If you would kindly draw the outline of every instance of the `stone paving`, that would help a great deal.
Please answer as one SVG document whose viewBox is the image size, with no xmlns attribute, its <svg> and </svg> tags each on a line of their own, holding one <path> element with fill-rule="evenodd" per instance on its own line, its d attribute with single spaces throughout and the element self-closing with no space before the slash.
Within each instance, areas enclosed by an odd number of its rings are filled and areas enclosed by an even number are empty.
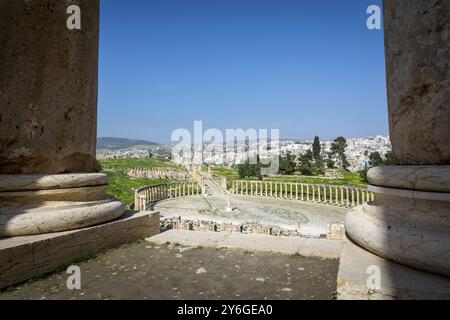
<svg viewBox="0 0 450 320">
<path fill-rule="evenodd" d="M 239 250 L 181 246 L 176 244 L 155 245 L 144 241 L 140 241 L 111 250 L 78 264 L 81 269 L 81 290 L 69 290 L 65 284 L 69 276 L 64 270 L 46 277 L 25 283 L 0 293 L 0 300 L 7 299 L 226 299 L 333 299 L 335 295 L 338 260 L 302 257 L 298 255 L 287 255 Z"/>
<path fill-rule="evenodd" d="M 299 255 L 311 257 L 330 258 L 339 259 L 342 249 L 342 241 L 334 240 L 291 237 L 277 237 L 266 235 L 223 232 L 193 231 L 181 230 L 170 230 L 145 239 L 150 242 L 158 244 L 173 243 L 190 246 L 198 246 L 219 248 L 240 249 L 254 251 L 259 251 L 292 255 Z"/>
<path fill-rule="evenodd" d="M 231 196 L 231 205 L 234 210 L 230 213 L 225 211 L 227 204 L 227 196 L 223 190 L 213 183 L 206 181 L 208 197 L 200 196 L 191 196 L 163 201 L 155 205 L 154 209 L 160 212 L 162 219 L 167 218 L 171 218 L 180 216 L 184 219 L 197 219 L 212 220 L 222 222 L 247 222 L 249 221 L 261 224 L 277 226 L 284 228 L 294 228 L 298 229 L 300 234 L 307 237 L 314 237 L 319 238 L 327 233 L 327 224 L 338 223 L 343 223 L 345 215 L 349 209 L 313 203 L 302 202 L 295 200 L 288 200 L 267 198 L 250 196 Z"/>
</svg>

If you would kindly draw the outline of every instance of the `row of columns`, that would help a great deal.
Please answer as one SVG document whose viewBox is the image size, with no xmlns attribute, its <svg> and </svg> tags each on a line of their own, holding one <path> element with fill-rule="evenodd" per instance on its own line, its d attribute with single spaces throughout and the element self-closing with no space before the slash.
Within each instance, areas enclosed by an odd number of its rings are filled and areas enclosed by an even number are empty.
<svg viewBox="0 0 450 320">
<path fill-rule="evenodd" d="M 374 194 L 364 189 L 358 188 L 352 188 L 340 186 L 303 184 L 296 183 L 274 182 L 250 181 L 233 181 L 232 194 L 261 196 L 300 200 L 305 201 L 321 202 L 335 205 L 351 207 L 365 203 L 374 200 Z"/>
<path fill-rule="evenodd" d="M 201 188 L 197 184 L 193 183 L 180 183 L 172 185 L 164 184 L 143 187 L 135 191 L 135 205 L 134 209 L 138 211 L 146 211 L 148 204 L 163 200 L 169 198 L 176 198 L 184 196 L 200 194 Z"/>
<path fill-rule="evenodd" d="M 166 184 L 159 184 L 161 185 L 147 186 L 139 189 L 135 191 L 135 210 L 142 211 L 146 211 L 147 204 L 159 201 L 168 198 L 169 194 L 168 193 L 168 188 Z"/>
<path fill-rule="evenodd" d="M 153 179 L 164 179 L 183 180 L 187 180 L 187 175 L 184 173 L 177 170 L 170 169 L 150 168 L 135 168 L 127 171 L 126 174 L 133 177 L 143 177 Z"/>
<path fill-rule="evenodd" d="M 169 198 L 175 198 L 183 196 L 196 195 L 201 193 L 201 189 L 198 184 L 192 183 L 179 183 L 181 184 L 176 184 L 169 187 L 168 190 L 168 194 Z"/>
</svg>

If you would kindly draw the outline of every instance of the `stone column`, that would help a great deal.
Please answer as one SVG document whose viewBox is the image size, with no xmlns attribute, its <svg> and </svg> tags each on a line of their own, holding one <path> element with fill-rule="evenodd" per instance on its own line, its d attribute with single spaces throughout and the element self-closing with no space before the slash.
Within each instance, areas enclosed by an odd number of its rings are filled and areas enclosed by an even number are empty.
<svg viewBox="0 0 450 320">
<path fill-rule="evenodd" d="M 39 1 L 14 0 L 0 2 L 0 237 L 38 234 L 75 229 L 106 222 L 122 215 L 123 207 L 121 203 L 107 197 L 104 192 L 108 185 L 107 175 L 99 173 L 101 169 L 96 157 L 97 99 L 99 15 L 99 0 L 80 0 L 75 2 L 81 9 L 81 30 L 69 30 L 66 25 L 68 1 L 48 0 L 44 5 Z"/>
<path fill-rule="evenodd" d="M 384 9 L 386 62 L 390 135 L 396 165 L 372 168 L 368 173 L 369 185 L 368 191 L 376 194 L 374 201 L 353 209 L 346 217 L 346 229 L 349 237 L 362 247 L 382 257 L 419 269 L 428 271 L 450 277 L 450 68 L 450 12 L 448 8 L 448 1 L 427 1 L 423 0 L 393 1 L 384 0 Z"/>
<path fill-rule="evenodd" d="M 329 197 L 330 195 L 329 202 L 331 204 L 333 204 L 333 193 L 332 186 L 329 186 Z"/>
<path fill-rule="evenodd" d="M 347 188 L 345 188 L 346 198 L 346 207 L 350 207 L 350 203 L 349 198 L 350 200 L 349 195 L 349 189 Z"/>
</svg>

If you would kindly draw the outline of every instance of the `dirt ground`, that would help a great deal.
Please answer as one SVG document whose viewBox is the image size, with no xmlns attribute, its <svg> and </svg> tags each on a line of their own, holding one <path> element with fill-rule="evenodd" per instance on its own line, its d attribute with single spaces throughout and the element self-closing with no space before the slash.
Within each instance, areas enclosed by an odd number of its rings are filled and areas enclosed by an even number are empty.
<svg viewBox="0 0 450 320">
<path fill-rule="evenodd" d="M 238 250 L 195 247 L 186 247 L 175 244 L 154 245 L 143 240 L 111 250 L 76 264 L 81 268 L 81 290 L 71 290 L 67 288 L 66 281 L 70 275 L 63 271 L 10 288 L 0 293 L 0 300 L 5 299 L 222 299 L 333 299 L 335 295 L 338 261 L 330 259 L 308 258 L 297 255 L 286 255 Z"/>
</svg>

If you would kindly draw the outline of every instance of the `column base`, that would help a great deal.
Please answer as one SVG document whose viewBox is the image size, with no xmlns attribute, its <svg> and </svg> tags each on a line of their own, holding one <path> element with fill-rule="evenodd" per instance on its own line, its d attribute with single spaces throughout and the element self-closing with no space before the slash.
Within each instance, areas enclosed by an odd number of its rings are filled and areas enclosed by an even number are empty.
<svg viewBox="0 0 450 320">
<path fill-rule="evenodd" d="M 108 180 L 106 175 L 101 173 L 81 173 L 79 174 L 44 175 L 0 175 L 0 237 L 24 236 L 64 231 L 82 228 L 99 224 L 119 218 L 124 212 L 123 204 L 105 195 L 105 191 L 108 186 Z"/>
<path fill-rule="evenodd" d="M 160 230 L 159 212 L 140 212 L 136 213 L 128 212 L 116 220 L 90 227 L 69 231 L 48 234 L 0 239 L 0 289 L 22 282 L 34 277 L 38 277 L 70 263 L 80 258 L 93 255 L 104 250 L 118 246 L 129 242 L 159 234 Z"/>
<path fill-rule="evenodd" d="M 380 257 L 356 245 L 349 240 L 345 239 L 342 250 L 339 266 L 337 282 L 337 296 L 338 300 L 394 300 L 392 299 L 419 300 L 450 300 L 450 279 L 429 273 L 416 270 Z M 380 286 L 374 289 L 369 287 L 367 282 L 374 284 L 369 277 L 373 276 L 375 270 L 379 271 Z"/>
<path fill-rule="evenodd" d="M 346 216 L 345 224 L 347 235 L 356 243 L 367 250 L 387 259 L 419 269 L 450 277 L 450 166 L 390 166 L 373 168 L 369 172 L 369 181 L 377 186 L 369 186 L 368 190 L 375 193 L 375 201 L 353 209 Z"/>
</svg>

